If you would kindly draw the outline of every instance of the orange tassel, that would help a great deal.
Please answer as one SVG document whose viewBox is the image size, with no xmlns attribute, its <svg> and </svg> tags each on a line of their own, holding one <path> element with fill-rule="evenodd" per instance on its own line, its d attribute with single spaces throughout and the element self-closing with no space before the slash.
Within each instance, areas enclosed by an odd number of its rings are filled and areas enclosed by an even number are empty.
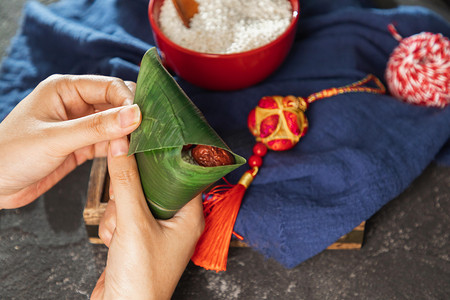
<svg viewBox="0 0 450 300">
<path fill-rule="evenodd" d="M 245 172 L 239 181 L 239 183 L 234 186 L 230 184 L 217 186 L 208 193 L 203 203 L 205 219 L 205 229 L 197 244 L 194 254 L 191 259 L 195 264 L 209 270 L 214 270 L 217 272 L 226 270 L 228 252 L 234 225 L 236 219 L 246 190 L 253 180 L 258 170 L 258 166 Z"/>
</svg>

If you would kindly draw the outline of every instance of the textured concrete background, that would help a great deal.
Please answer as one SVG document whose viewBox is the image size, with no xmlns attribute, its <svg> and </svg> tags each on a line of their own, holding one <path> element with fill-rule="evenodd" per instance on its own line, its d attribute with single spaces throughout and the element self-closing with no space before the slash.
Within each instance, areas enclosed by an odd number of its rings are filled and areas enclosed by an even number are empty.
<svg viewBox="0 0 450 300">
<path fill-rule="evenodd" d="M 231 248 L 227 272 L 217 273 L 204 270 L 193 265 L 188 266 L 172 299 L 392 299 L 450 299 L 450 168 L 430 165 L 418 179 L 401 195 L 389 203 L 371 218 L 367 222 L 364 247 L 357 251 L 324 251 L 293 269 L 285 269 L 273 260 L 268 260 L 252 249 Z M 32 204 L 21 209 L 0 211 L 0 299 L 88 299 L 98 277 L 103 269 L 106 259 L 106 247 L 89 244 L 84 227 L 82 212 L 86 199 L 87 186 L 91 163 L 86 163 L 77 169 L 51 190 Z M 24 0 L 0 0 L 0 55 L 5 56 L 7 47 L 18 26 Z M 448 17 L 446 2 L 433 0 L 412 1 L 416 4 L 425 3 Z M 381 6 L 388 7 L 405 1 L 379 1 Z"/>
</svg>

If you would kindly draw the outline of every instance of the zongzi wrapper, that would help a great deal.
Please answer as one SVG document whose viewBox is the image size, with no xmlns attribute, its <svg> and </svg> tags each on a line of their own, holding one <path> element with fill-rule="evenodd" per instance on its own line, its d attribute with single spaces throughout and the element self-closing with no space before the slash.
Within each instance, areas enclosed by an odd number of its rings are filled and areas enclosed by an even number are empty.
<svg viewBox="0 0 450 300">
<path fill-rule="evenodd" d="M 137 82 L 134 102 L 139 105 L 142 115 L 142 122 L 139 128 L 131 134 L 130 149 L 129 154 L 135 154 L 144 192 L 150 208 L 155 217 L 165 219 L 172 217 L 178 210 L 194 197 L 216 181 L 246 162 L 241 156 L 234 154 L 209 124 L 195 105 L 178 85 L 162 64 L 155 47 L 147 51 L 142 60 Z M 185 159 L 184 150 L 190 146 L 207 153 L 202 156 L 214 153 L 206 159 L 215 166 L 205 166 L 200 163 Z M 203 157 L 199 154 L 194 154 L 192 158 Z M 228 160 L 222 164 L 221 160 Z M 217 161 L 213 162 L 215 156 Z"/>
</svg>

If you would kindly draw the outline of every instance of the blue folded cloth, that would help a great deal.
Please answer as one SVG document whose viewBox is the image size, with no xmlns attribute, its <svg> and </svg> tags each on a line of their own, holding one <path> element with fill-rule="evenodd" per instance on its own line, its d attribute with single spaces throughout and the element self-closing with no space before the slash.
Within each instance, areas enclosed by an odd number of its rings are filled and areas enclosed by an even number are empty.
<svg viewBox="0 0 450 300">
<path fill-rule="evenodd" d="M 309 132 L 293 150 L 282 152 L 271 152 L 266 155 L 262 169 L 246 193 L 234 228 L 255 249 L 289 267 L 293 267 L 321 251 L 361 222 L 368 219 L 385 204 L 406 189 L 428 164 L 438 158 L 442 162 L 450 164 L 450 108 L 443 109 L 419 107 L 404 103 L 390 96 L 357 92 L 344 94 L 314 102 L 306 113 L 310 123 Z M 387 25 L 393 22 L 403 38 L 426 30 L 450 36 L 450 24 L 435 13 L 419 7 L 403 7 L 387 10 L 372 9 L 369 1 L 306 0 L 301 2 L 301 13 L 295 43 L 285 63 L 271 76 L 260 84 L 240 91 L 226 92 L 206 91 L 177 78 L 181 86 L 197 105 L 211 124 L 235 152 L 249 158 L 254 141 L 246 126 L 247 115 L 263 95 L 294 95 L 304 97 L 324 89 L 343 86 L 359 80 L 372 73 L 382 80 L 389 55 L 398 43 L 387 30 Z M 24 10 L 21 29 L 13 40 L 8 56 L 2 62 L 0 73 L 0 120 L 43 79 L 54 73 L 81 74 L 91 73 L 116 76 L 128 80 L 136 80 L 142 56 L 154 43 L 147 15 L 147 0 L 63 0 L 49 6 L 29 1 Z M 242 167 L 227 176 L 231 182 L 236 182 L 248 167 Z"/>
</svg>

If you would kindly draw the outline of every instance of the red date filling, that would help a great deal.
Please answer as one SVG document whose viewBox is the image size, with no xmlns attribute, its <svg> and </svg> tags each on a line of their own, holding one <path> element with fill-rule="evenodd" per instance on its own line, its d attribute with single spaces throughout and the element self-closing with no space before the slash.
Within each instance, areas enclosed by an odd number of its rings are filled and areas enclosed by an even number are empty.
<svg viewBox="0 0 450 300">
<path fill-rule="evenodd" d="M 202 166 L 207 167 L 221 166 L 226 165 L 230 165 L 234 163 L 234 158 L 232 154 L 226 150 L 217 147 L 204 145 L 189 145 L 185 146 L 183 150 L 190 150 L 192 158 L 194 159 L 196 163 Z"/>
</svg>

